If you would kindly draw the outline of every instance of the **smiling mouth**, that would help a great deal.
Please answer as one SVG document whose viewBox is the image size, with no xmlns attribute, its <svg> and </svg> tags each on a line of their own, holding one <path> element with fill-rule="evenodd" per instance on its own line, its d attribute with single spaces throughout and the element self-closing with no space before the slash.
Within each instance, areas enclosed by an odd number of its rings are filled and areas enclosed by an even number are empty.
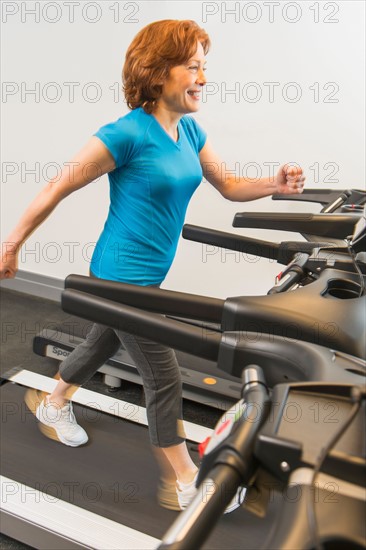
<svg viewBox="0 0 366 550">
<path fill-rule="evenodd" d="M 196 99 L 200 99 L 200 95 L 201 91 L 192 91 L 192 90 L 187 92 L 190 96 Z"/>
</svg>

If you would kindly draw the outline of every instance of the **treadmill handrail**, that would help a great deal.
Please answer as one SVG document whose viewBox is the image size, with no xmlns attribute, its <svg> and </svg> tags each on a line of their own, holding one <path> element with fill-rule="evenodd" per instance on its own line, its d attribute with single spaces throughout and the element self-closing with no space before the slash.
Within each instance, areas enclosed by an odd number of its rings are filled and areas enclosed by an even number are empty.
<svg viewBox="0 0 366 550">
<path fill-rule="evenodd" d="M 341 191 L 329 188 L 325 189 L 320 188 L 310 189 L 309 188 L 303 190 L 302 194 L 284 194 L 276 193 L 272 195 L 272 200 L 281 200 L 303 202 L 312 202 L 327 205 L 337 199 Z M 363 205 L 366 201 L 366 192 L 362 189 L 353 189 L 344 190 L 350 193 L 350 194 L 345 204 Z"/>
<path fill-rule="evenodd" d="M 166 318 L 161 315 L 119 303 L 74 289 L 65 289 L 61 297 L 61 304 L 64 311 L 125 332 L 134 334 L 183 351 L 192 352 L 198 356 L 213 360 L 217 359 L 221 337 L 221 333 L 215 333 L 203 327 L 199 327 Z"/>
<path fill-rule="evenodd" d="M 256 365 L 252 365 L 245 370 L 250 373 L 250 379 L 243 383 L 242 398 L 245 403 L 245 413 L 234 423 L 235 427 L 225 440 L 214 448 L 213 458 L 208 457 L 208 463 L 205 469 L 201 467 L 197 481 L 198 487 L 198 494 L 188 508 L 179 516 L 177 520 L 164 536 L 159 549 L 167 548 L 177 550 L 200 547 L 234 496 L 240 484 L 249 485 L 257 461 L 254 455 L 254 449 L 258 433 L 269 413 L 271 402 L 261 369 Z"/>
<path fill-rule="evenodd" d="M 266 258 L 273 260 L 277 260 L 279 255 L 280 245 L 279 243 L 255 239 L 230 233 L 193 225 L 184 224 L 182 234 L 183 239 L 219 247 Z"/>
<path fill-rule="evenodd" d="M 233 227 L 267 229 L 287 231 L 304 233 L 338 239 L 344 239 L 353 234 L 354 228 L 360 218 L 360 214 L 350 213 L 339 214 L 337 213 L 321 213 L 317 214 L 301 213 L 264 213 L 242 212 L 235 215 L 233 222 Z"/>
<path fill-rule="evenodd" d="M 221 299 L 157 288 L 148 286 L 143 286 L 102 279 L 74 274 L 70 274 L 65 280 L 65 289 L 73 289 L 111 300 L 115 302 L 140 308 L 152 312 L 163 312 L 167 315 L 171 314 L 183 317 L 189 317 L 193 319 L 201 319 L 206 321 L 219 323 L 221 320 L 224 301 Z"/>
<path fill-rule="evenodd" d="M 296 253 L 306 253 L 311 254 L 320 248 L 325 249 L 334 248 L 334 243 L 321 242 L 295 241 L 284 241 L 279 243 L 251 238 L 244 236 L 216 230 L 209 228 L 187 224 L 183 227 L 182 237 L 187 240 L 219 247 L 247 254 L 275 260 L 279 263 L 285 265 L 290 262 Z M 345 252 L 348 250 L 345 246 Z"/>
</svg>

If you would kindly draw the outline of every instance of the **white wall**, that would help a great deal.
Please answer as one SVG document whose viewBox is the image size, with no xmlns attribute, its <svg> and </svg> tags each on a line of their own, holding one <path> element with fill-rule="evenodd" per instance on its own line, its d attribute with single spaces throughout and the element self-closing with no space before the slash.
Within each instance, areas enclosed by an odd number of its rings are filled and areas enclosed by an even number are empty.
<svg viewBox="0 0 366 550">
<path fill-rule="evenodd" d="M 305 170 L 308 187 L 363 188 L 365 179 L 364 106 L 364 28 L 365 4 L 361 1 L 315 2 L 234 2 L 162 1 L 124 2 L 110 1 L 80 2 L 2 2 L 2 123 L 1 236 L 5 238 L 31 200 L 51 176 L 73 156 L 99 127 L 128 112 L 119 91 L 121 69 L 126 48 L 140 28 L 152 21 L 165 18 L 194 19 L 209 32 L 213 45 L 207 59 L 209 84 L 197 119 L 205 128 L 228 169 L 235 167 L 253 178 L 257 166 L 262 176 L 269 175 L 268 163 L 298 162 Z M 36 231 L 23 248 L 20 268 L 61 279 L 71 272 L 86 274 L 93 245 L 102 229 L 108 206 L 108 184 L 106 176 L 63 202 L 46 222 Z M 272 284 L 274 275 L 281 269 L 276 263 L 217 250 L 215 254 L 198 244 L 181 240 L 176 259 L 164 287 L 222 297 L 239 294 L 264 294 Z M 190 203 L 186 222 L 276 241 L 296 239 L 298 235 L 283 232 L 231 229 L 232 218 L 236 211 L 315 211 L 316 206 L 274 202 L 268 199 L 245 204 L 227 202 L 204 181 Z"/>
</svg>

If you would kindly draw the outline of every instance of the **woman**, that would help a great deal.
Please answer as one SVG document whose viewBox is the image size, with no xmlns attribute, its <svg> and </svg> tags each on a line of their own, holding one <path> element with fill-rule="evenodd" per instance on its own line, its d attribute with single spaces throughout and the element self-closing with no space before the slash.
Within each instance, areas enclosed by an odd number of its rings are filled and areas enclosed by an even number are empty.
<svg viewBox="0 0 366 550">
<path fill-rule="evenodd" d="M 205 84 L 205 58 L 210 46 L 209 36 L 193 21 L 164 20 L 152 23 L 141 30 L 128 48 L 123 73 L 124 93 L 131 112 L 116 121 L 101 128 L 73 160 L 75 169 L 72 175 L 65 171 L 57 181 L 51 181 L 33 201 L 7 240 L 7 252 L 0 264 L 1 278 L 15 277 L 19 250 L 29 236 L 48 216 L 63 198 L 105 173 L 109 174 L 111 203 L 108 217 L 91 261 L 91 276 L 142 285 L 161 285 L 173 261 L 189 200 L 204 176 L 227 200 L 248 201 L 276 193 L 296 193 L 302 191 L 304 180 L 301 169 L 283 166 L 272 180 L 264 178 L 255 182 L 212 170 L 212 166 L 222 166 L 222 161 L 214 152 L 202 129 L 189 114 L 198 112 L 202 88 Z M 68 400 L 74 388 L 86 382 L 107 359 L 115 353 L 122 342 L 134 360 L 143 380 L 145 390 L 150 439 L 160 464 L 164 466 L 159 503 L 170 508 L 185 508 L 196 492 L 195 483 L 197 469 L 188 452 L 182 427 L 181 386 L 179 368 L 173 351 L 163 346 L 95 324 L 86 339 L 61 365 L 59 381 L 51 396 L 27 396 L 31 407 L 37 401 L 36 415 L 42 426 L 53 429 L 53 437 L 70 446 L 83 445 L 88 439 L 86 432 L 77 423 Z M 228 511 L 239 505 L 234 501 Z"/>
</svg>

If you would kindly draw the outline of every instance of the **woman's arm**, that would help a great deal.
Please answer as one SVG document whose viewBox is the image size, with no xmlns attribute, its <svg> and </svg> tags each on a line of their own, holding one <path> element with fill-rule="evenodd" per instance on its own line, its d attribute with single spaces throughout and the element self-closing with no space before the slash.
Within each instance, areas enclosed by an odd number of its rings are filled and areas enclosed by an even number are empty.
<svg viewBox="0 0 366 550">
<path fill-rule="evenodd" d="M 202 168 L 204 177 L 227 199 L 233 201 L 249 201 L 268 196 L 277 193 L 293 194 L 302 192 L 305 178 L 300 167 L 285 165 L 280 168 L 277 175 L 272 178 L 250 179 L 236 176 L 229 172 L 225 164 L 214 151 L 210 142 L 206 142 L 200 153 L 200 161 Z"/>
<path fill-rule="evenodd" d="M 111 154 L 104 144 L 97 137 L 93 136 L 80 152 L 76 155 L 56 180 L 51 180 L 36 197 L 26 210 L 19 221 L 2 246 L 0 261 L 0 279 L 11 278 L 15 276 L 17 269 L 17 259 L 20 248 L 36 228 L 40 226 L 62 200 L 73 192 L 85 186 L 97 178 L 115 168 L 115 162 Z"/>
</svg>

